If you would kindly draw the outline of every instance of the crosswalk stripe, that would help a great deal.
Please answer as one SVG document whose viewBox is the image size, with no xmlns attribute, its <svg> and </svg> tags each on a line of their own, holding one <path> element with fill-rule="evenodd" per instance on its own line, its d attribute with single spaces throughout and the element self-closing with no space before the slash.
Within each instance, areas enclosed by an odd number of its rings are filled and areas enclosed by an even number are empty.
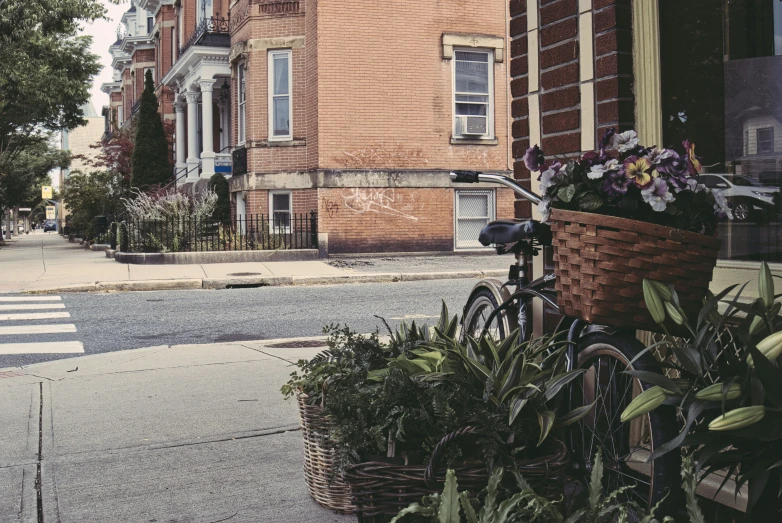
<svg viewBox="0 0 782 523">
<path fill-rule="evenodd" d="M 48 309 L 64 309 L 65 305 L 61 303 L 57 304 L 37 304 L 14 304 L 8 305 L 0 304 L 0 311 L 5 310 L 5 311 L 20 310 Z"/>
<path fill-rule="evenodd" d="M 42 313 L 30 313 L 8 314 L 4 314 L 0 313 L 0 321 L 30 320 L 52 319 L 59 318 L 70 318 L 70 313 L 66 312 L 46 312 Z"/>
<path fill-rule="evenodd" d="M 0 326 L 0 335 L 11 335 L 34 334 L 70 333 L 78 332 L 74 324 L 52 324 L 50 325 L 28 325 L 6 326 Z"/>
<path fill-rule="evenodd" d="M 83 342 L 67 341 L 69 342 L 51 342 L 29 343 L 18 343 L 0 344 L 0 355 L 21 354 L 56 354 L 79 353 L 84 353 Z"/>
<path fill-rule="evenodd" d="M 48 301 L 60 301 L 63 299 L 59 296 L 50 296 L 14 297 L 0 296 L 0 302 L 25 302 Z"/>
</svg>

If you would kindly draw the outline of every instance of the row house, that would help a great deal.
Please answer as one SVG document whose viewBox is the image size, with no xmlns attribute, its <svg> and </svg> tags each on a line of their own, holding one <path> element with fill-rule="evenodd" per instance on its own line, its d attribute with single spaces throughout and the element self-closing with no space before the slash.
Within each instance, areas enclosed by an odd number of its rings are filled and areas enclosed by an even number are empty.
<svg viewBox="0 0 782 523">
<path fill-rule="evenodd" d="M 136 56 L 147 44 L 155 55 L 151 65 L 139 66 L 124 38 L 112 48 L 117 75 L 111 103 L 126 120 L 132 112 L 132 74 L 141 67 L 157 67 L 159 90 L 170 90 L 173 116 L 176 181 L 198 191 L 215 172 L 228 175 L 233 209 L 238 216 L 266 214 L 283 221 L 293 214 L 317 212 L 318 232 L 328 239 L 329 252 L 444 251 L 479 248 L 477 233 L 490 219 L 514 217 L 514 194 L 503 187 L 452 184 L 447 173 L 456 168 L 512 174 L 509 75 L 509 16 L 507 0 L 423 2 L 412 0 L 376 3 L 359 0 L 137 0 L 122 22 L 139 33 L 139 21 L 152 17 L 141 42 L 132 44 Z"/>
</svg>

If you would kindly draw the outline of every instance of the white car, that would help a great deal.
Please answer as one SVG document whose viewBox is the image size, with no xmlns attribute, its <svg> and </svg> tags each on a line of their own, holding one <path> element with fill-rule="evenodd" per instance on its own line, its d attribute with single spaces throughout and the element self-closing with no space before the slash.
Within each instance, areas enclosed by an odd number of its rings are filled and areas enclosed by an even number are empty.
<svg viewBox="0 0 782 523">
<path fill-rule="evenodd" d="M 744 175 L 716 174 L 709 173 L 700 175 L 697 180 L 708 188 L 722 190 L 725 196 L 732 205 L 732 211 L 735 221 L 746 221 L 754 216 L 758 222 L 776 218 L 778 214 L 778 207 L 780 195 L 780 188 L 767 186 L 752 178 Z"/>
</svg>

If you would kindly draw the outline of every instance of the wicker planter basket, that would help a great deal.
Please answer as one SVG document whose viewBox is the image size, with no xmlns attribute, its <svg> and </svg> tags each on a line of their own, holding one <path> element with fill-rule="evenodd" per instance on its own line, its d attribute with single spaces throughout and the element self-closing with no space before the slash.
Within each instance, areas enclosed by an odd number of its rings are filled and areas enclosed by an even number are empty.
<svg viewBox="0 0 782 523">
<path fill-rule="evenodd" d="M 700 310 L 702 299 L 710 283 L 721 243 L 718 238 L 638 221 L 595 214 L 554 209 L 550 219 L 552 225 L 557 297 L 558 303 L 564 314 L 593 323 L 631 329 L 659 330 L 645 306 L 642 285 L 644 277 L 668 284 L 674 284 L 684 310 L 690 313 Z"/>
<path fill-rule="evenodd" d="M 358 521 L 364 523 L 376 523 L 387 522 L 402 509 L 415 502 L 420 502 L 423 496 L 442 492 L 446 473 L 445 467 L 436 465 L 445 447 L 450 441 L 470 433 L 474 428 L 467 427 L 446 436 L 436 447 L 428 465 L 406 465 L 384 462 L 368 462 L 349 466 L 345 472 L 345 478 L 350 486 Z M 564 492 L 564 480 L 569 459 L 567 449 L 562 442 L 551 438 L 549 455 L 528 461 L 518 461 L 517 465 L 521 473 L 539 493 L 553 499 L 560 499 Z M 460 491 L 468 490 L 476 494 L 487 486 L 490 473 L 483 462 L 464 462 L 454 467 Z"/>
<path fill-rule="evenodd" d="M 329 435 L 331 427 L 330 423 L 322 414 L 322 406 L 307 404 L 308 396 L 304 394 L 297 394 L 304 445 L 304 474 L 310 495 L 320 505 L 338 513 L 349 514 L 354 512 L 348 485 L 336 474 L 335 451 L 334 445 Z"/>
</svg>

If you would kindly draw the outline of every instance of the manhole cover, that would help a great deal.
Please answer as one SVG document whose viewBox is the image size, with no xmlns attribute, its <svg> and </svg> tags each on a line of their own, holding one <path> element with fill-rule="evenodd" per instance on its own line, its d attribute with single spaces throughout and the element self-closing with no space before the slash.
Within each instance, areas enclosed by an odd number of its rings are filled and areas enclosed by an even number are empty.
<svg viewBox="0 0 782 523">
<path fill-rule="evenodd" d="M 325 341 L 309 340 L 304 340 L 302 341 L 297 341 L 280 343 L 271 345 L 267 345 L 267 347 L 272 348 L 308 348 L 323 347 L 328 345 Z"/>
<path fill-rule="evenodd" d="M 261 276 L 262 274 L 263 273 L 247 272 L 242 272 L 238 273 L 232 273 L 226 274 L 229 276 Z"/>
</svg>

